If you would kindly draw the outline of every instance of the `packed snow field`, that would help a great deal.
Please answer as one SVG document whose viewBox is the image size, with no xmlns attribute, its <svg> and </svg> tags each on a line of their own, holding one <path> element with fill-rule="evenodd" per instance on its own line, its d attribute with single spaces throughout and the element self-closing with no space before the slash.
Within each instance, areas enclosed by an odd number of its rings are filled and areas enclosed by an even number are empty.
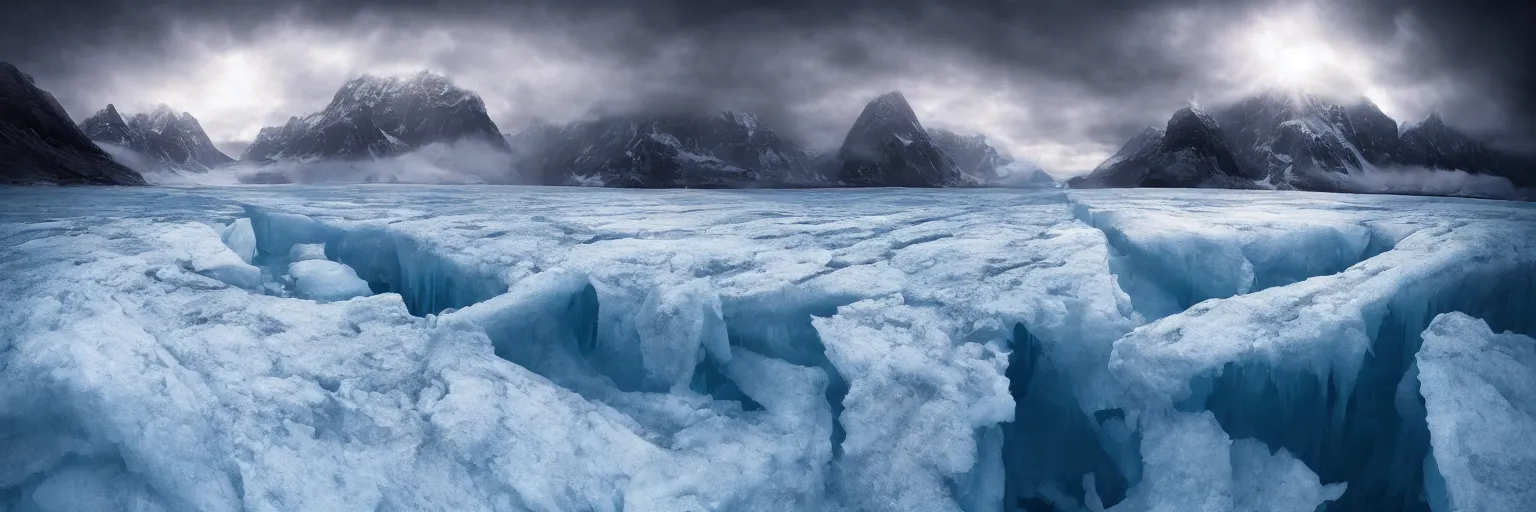
<svg viewBox="0 0 1536 512">
<path fill-rule="evenodd" d="M 182 189 L 0 189 L 0 511 L 515 510 L 1196 511 L 1530 510 L 1536 499 L 1536 227 L 1536 204 L 1477 200 L 1238 191 L 1050 190 L 647 191 L 551 188 L 357 186 Z"/>
</svg>

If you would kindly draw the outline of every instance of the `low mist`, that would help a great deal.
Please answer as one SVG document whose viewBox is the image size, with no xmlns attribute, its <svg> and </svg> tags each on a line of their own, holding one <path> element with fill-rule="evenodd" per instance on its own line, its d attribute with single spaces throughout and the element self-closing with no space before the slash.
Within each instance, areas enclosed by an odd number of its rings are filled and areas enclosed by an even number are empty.
<svg viewBox="0 0 1536 512">
<path fill-rule="evenodd" d="M 372 160 L 306 162 L 238 163 L 208 172 L 213 182 L 221 180 L 211 175 L 226 174 L 238 183 L 261 184 L 295 183 L 306 184 L 401 183 L 427 184 L 519 184 L 514 157 L 503 150 L 477 140 L 463 140 L 451 143 L 433 143 L 404 154 Z"/>
<path fill-rule="evenodd" d="M 1521 199 L 1528 200 L 1536 198 L 1536 191 L 1517 187 L 1506 177 L 1481 174 L 1473 174 L 1458 170 L 1443 170 L 1418 167 L 1391 167 L 1356 171 L 1348 173 L 1348 178 L 1368 192 L 1422 195 L 1443 195 L 1503 199 Z"/>
</svg>

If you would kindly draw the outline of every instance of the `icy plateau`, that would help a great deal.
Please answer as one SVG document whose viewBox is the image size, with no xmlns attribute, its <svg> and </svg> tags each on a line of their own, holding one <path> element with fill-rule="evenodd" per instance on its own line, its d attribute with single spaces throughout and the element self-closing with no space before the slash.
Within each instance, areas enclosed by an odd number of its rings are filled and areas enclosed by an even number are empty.
<svg viewBox="0 0 1536 512">
<path fill-rule="evenodd" d="M 1536 204 L 1460 199 L 1279 192 L 1144 190 L 667 190 L 384 186 L 181 189 L 0 188 L 0 511 L 466 510 L 547 511 L 826 510 L 837 511 L 1530 511 L 1536 504 Z"/>
</svg>

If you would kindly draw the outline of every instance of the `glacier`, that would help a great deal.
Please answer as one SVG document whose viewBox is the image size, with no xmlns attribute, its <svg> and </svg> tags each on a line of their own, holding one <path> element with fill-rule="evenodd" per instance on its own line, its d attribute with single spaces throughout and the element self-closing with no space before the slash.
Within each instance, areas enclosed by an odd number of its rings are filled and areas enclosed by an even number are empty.
<svg viewBox="0 0 1536 512">
<path fill-rule="evenodd" d="M 1280 192 L 1175 190 L 622 190 L 539 187 L 373 185 L 122 189 L 0 189 L 0 511 L 511 510 L 1364 511 L 1528 510 L 1535 501 L 1536 454 L 1524 444 L 1536 427 L 1536 204 L 1468 199 Z"/>
</svg>

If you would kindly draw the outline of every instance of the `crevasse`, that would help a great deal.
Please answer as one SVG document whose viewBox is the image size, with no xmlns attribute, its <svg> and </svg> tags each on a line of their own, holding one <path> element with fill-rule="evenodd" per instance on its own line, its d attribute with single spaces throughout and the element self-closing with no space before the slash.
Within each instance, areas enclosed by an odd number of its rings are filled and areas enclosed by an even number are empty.
<svg viewBox="0 0 1536 512">
<path fill-rule="evenodd" d="M 1533 457 L 1464 433 L 1473 428 L 1518 440 L 1531 420 L 1531 353 L 1536 265 L 1530 212 L 1496 203 L 1389 198 L 1316 201 L 1307 195 L 1207 196 L 1191 192 L 998 196 L 1021 204 L 945 204 L 929 196 L 861 196 L 868 209 L 845 217 L 810 193 L 786 208 L 776 196 L 740 195 L 728 210 L 688 194 L 586 215 L 560 199 L 491 196 L 473 208 L 424 214 L 411 208 L 301 205 L 247 192 L 217 227 L 174 215 L 105 219 L 76 224 L 0 222 L 0 270 L 8 277 L 0 328 L 0 505 L 9 510 L 457 509 L 522 510 L 1512 510 L 1523 502 L 1518 475 Z M 367 296 L 299 294 L 293 265 L 355 272 Z M 410 204 L 444 198 L 432 189 Z"/>
</svg>

